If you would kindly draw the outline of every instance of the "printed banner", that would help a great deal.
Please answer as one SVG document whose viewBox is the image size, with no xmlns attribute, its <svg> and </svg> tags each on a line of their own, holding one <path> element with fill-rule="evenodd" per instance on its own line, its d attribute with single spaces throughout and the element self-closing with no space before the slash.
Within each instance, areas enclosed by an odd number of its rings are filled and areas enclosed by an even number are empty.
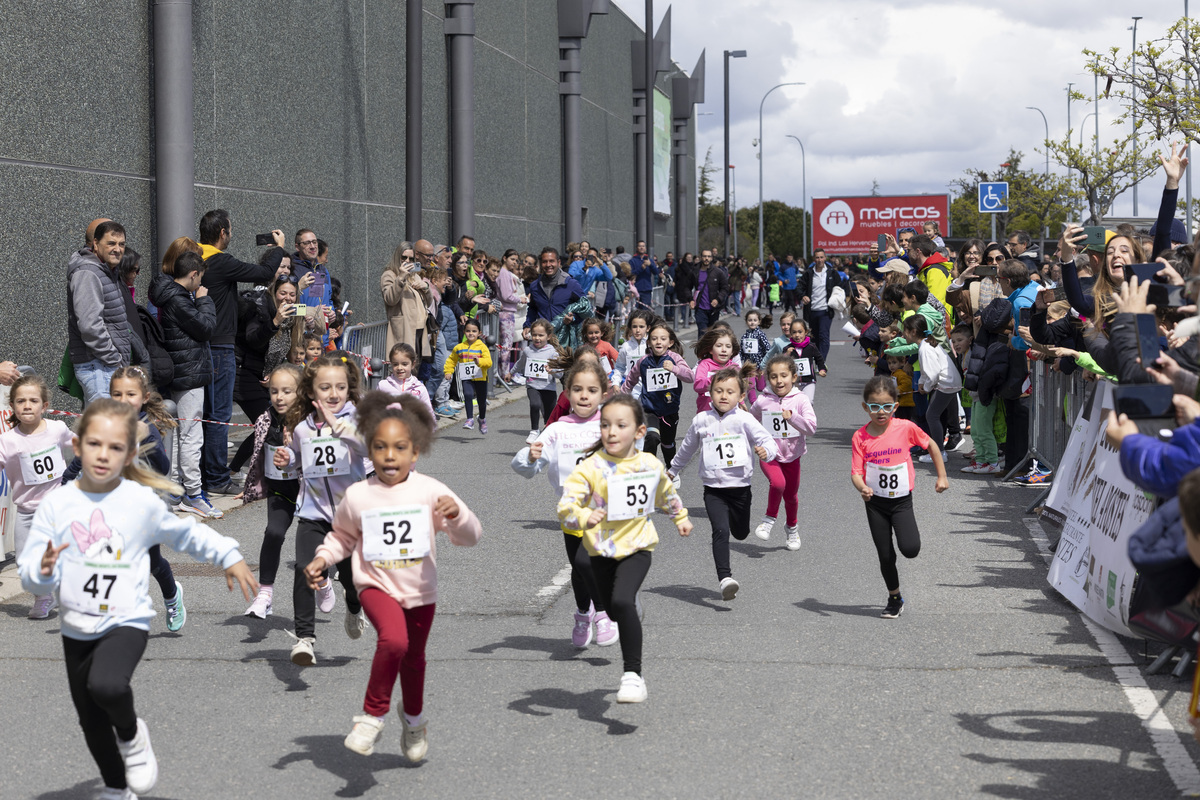
<svg viewBox="0 0 1200 800">
<path fill-rule="evenodd" d="M 936 221 L 943 236 L 949 236 L 949 195 L 917 195 L 913 196 L 874 196 L 812 199 L 813 228 L 813 245 L 835 254 L 860 254 L 868 252 L 880 234 L 891 233 L 894 237 L 899 228 L 912 227 L 920 234 L 924 221 Z"/>
<path fill-rule="evenodd" d="M 655 89 L 652 120 L 653 150 L 654 162 L 652 170 L 654 199 L 654 214 L 666 217 L 671 215 L 670 173 L 671 169 L 671 125 L 670 98 L 660 90 Z"/>
<path fill-rule="evenodd" d="M 1118 634 L 1133 636 L 1128 626 L 1130 600 L 1136 571 L 1127 555 L 1128 539 L 1154 510 L 1155 500 L 1135 486 L 1121 471 L 1118 452 L 1110 447 L 1104 439 L 1108 412 L 1113 408 L 1113 384 L 1100 382 L 1091 405 L 1082 409 L 1071 434 L 1064 462 L 1067 466 L 1055 476 L 1054 493 L 1046 505 L 1054 507 L 1049 513 L 1062 519 L 1062 535 L 1048 574 L 1049 583 L 1089 618 Z"/>
</svg>

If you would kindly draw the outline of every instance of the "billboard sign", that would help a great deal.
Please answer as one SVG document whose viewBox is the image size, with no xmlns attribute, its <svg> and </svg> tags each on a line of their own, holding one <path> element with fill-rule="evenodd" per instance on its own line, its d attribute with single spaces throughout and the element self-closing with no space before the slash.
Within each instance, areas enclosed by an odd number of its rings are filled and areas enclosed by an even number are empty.
<svg viewBox="0 0 1200 800">
<path fill-rule="evenodd" d="M 670 171 L 671 161 L 670 98 L 660 90 L 656 89 L 654 95 L 653 122 L 654 162 L 652 171 L 654 195 L 654 214 L 668 218 L 671 214 Z"/>
<path fill-rule="evenodd" d="M 943 236 L 949 235 L 949 195 L 915 195 L 911 196 L 877 196 L 830 198 L 813 198 L 812 203 L 813 225 L 813 246 L 835 254 L 866 253 L 877 240 L 878 234 L 889 233 L 894 236 L 898 228 L 911 227 L 920 232 L 925 221 L 936 221 Z"/>
</svg>

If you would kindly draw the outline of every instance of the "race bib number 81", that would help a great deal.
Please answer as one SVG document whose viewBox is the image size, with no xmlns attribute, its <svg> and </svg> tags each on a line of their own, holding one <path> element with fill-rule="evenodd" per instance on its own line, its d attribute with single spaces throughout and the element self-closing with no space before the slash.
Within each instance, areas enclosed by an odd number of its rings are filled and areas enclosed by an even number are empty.
<svg viewBox="0 0 1200 800">
<path fill-rule="evenodd" d="M 782 411 L 767 411 L 763 413 L 762 423 L 770 435 L 775 439 L 781 439 L 794 438 L 798 433 L 784 417 Z"/>
<path fill-rule="evenodd" d="M 620 521 L 649 516 L 653 509 L 659 480 L 659 473 L 655 471 L 648 471 L 615 476 L 609 479 L 607 485 L 607 519 L 611 521 Z"/>
</svg>

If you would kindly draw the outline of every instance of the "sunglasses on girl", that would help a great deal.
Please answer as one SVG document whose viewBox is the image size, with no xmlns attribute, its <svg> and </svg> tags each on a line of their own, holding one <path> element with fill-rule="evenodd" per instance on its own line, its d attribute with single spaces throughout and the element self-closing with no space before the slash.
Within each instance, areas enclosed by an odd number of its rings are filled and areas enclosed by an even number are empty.
<svg viewBox="0 0 1200 800">
<path fill-rule="evenodd" d="M 890 412 L 894 411 L 898 404 L 894 402 L 883 404 L 867 403 L 866 405 L 871 413 L 877 413 L 881 411 Z"/>
</svg>

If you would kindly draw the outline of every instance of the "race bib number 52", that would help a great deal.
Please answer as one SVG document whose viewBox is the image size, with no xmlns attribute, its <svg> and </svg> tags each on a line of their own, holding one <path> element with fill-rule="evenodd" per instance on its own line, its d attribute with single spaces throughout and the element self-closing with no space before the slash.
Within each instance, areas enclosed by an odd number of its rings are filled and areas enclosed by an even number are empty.
<svg viewBox="0 0 1200 800">
<path fill-rule="evenodd" d="M 422 505 L 413 505 L 382 509 L 376 509 L 363 512 L 361 519 L 363 535 L 363 556 L 366 561 L 374 562 L 404 561 L 428 557 L 431 547 L 431 516 L 429 507 Z"/>
</svg>

